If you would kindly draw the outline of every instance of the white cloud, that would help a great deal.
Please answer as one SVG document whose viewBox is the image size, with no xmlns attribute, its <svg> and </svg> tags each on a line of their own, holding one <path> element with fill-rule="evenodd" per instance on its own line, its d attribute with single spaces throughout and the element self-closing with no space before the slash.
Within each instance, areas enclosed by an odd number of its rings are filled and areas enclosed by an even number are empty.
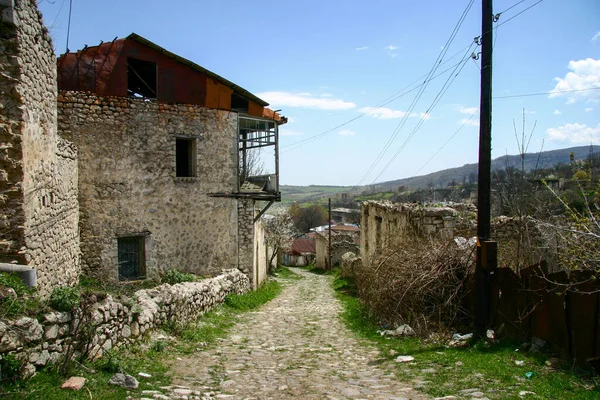
<svg viewBox="0 0 600 400">
<path fill-rule="evenodd" d="M 557 109 L 553 111 L 554 116 L 555 115 L 559 115 L 563 113 L 559 110 Z"/>
<path fill-rule="evenodd" d="M 393 51 L 398 49 L 399 47 L 395 45 L 390 45 L 383 48 L 384 49 L 389 51 Z"/>
<path fill-rule="evenodd" d="M 349 130 L 340 130 L 338 133 L 338 135 L 343 136 L 353 136 L 357 133 L 356 132 Z"/>
<path fill-rule="evenodd" d="M 364 114 L 368 114 L 375 118 L 380 119 L 396 119 L 403 118 L 407 113 L 406 111 L 398 110 L 393 110 L 389 108 L 383 107 L 378 108 L 372 107 L 362 107 L 358 111 Z M 431 119 L 431 114 L 423 112 L 419 113 L 414 112 L 409 115 L 410 118 L 422 118 L 426 120 Z"/>
<path fill-rule="evenodd" d="M 475 118 L 467 119 L 469 118 L 465 118 L 460 121 L 461 126 L 463 124 L 469 126 L 479 127 L 479 120 L 478 120 Z"/>
<path fill-rule="evenodd" d="M 335 96 L 331 93 L 323 93 L 319 96 L 324 97 L 332 97 Z"/>
<path fill-rule="evenodd" d="M 593 108 L 589 107 L 591 108 L 585 108 L 585 112 L 589 112 L 593 110 Z"/>
<path fill-rule="evenodd" d="M 599 39 L 600 41 L 600 31 L 598 32 L 592 37 L 590 41 L 592 43 L 596 43 Z"/>
<path fill-rule="evenodd" d="M 595 127 L 589 127 L 585 124 L 573 123 L 569 123 L 557 128 L 551 128 L 547 129 L 547 133 L 550 139 L 561 142 L 580 143 L 586 144 L 587 143 L 600 141 L 600 123 Z"/>
<path fill-rule="evenodd" d="M 468 114 L 473 114 L 479 111 L 479 107 L 465 107 L 461 105 L 458 105 L 455 109 L 461 113 Z"/>
<path fill-rule="evenodd" d="M 256 95 L 261 98 L 277 107 L 292 107 L 309 108 L 325 110 L 345 110 L 355 108 L 356 104 L 338 99 L 321 98 L 312 96 L 308 93 L 296 93 L 272 91 L 270 92 L 257 93 Z"/>
<path fill-rule="evenodd" d="M 566 93 L 558 93 L 564 91 L 569 91 L 594 88 L 600 88 L 600 60 L 590 58 L 583 60 L 569 62 L 568 67 L 573 72 L 568 72 L 564 78 L 555 78 L 556 84 L 555 88 L 551 91 L 550 98 L 561 96 L 568 97 L 567 104 L 572 104 L 579 100 L 591 102 L 600 102 L 600 90 L 594 90 Z"/>
<path fill-rule="evenodd" d="M 295 136 L 302 135 L 305 133 L 294 130 L 288 128 L 284 126 L 282 126 L 279 130 L 279 135 L 282 136 Z"/>
<path fill-rule="evenodd" d="M 362 46 L 364 47 L 358 47 L 354 50 L 359 51 L 363 51 L 368 49 L 370 47 L 366 46 Z"/>
<path fill-rule="evenodd" d="M 393 110 L 385 107 L 381 107 L 376 109 L 373 107 L 363 107 L 358 110 L 359 112 L 370 115 L 375 118 L 380 119 L 395 119 L 404 117 L 408 113 L 400 110 Z"/>
</svg>

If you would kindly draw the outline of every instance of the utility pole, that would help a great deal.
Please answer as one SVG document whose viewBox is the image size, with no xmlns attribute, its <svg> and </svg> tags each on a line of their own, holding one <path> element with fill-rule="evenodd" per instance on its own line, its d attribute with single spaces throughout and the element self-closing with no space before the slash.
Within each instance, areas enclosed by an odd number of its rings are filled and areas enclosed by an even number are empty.
<svg viewBox="0 0 600 400">
<path fill-rule="evenodd" d="M 329 198 L 328 201 L 328 228 L 329 226 L 328 233 L 328 263 L 329 271 L 333 270 L 332 269 L 332 253 L 331 232 L 331 198 Z"/>
<path fill-rule="evenodd" d="M 478 197 L 477 246 L 475 280 L 475 335 L 479 337 L 485 337 L 487 328 L 490 323 L 490 279 L 497 265 L 497 243 L 491 240 L 491 149 L 492 107 L 492 67 L 493 25 L 494 17 L 493 13 L 492 0 L 482 0 L 481 75 L 480 116 L 479 153 L 478 174 Z"/>
</svg>

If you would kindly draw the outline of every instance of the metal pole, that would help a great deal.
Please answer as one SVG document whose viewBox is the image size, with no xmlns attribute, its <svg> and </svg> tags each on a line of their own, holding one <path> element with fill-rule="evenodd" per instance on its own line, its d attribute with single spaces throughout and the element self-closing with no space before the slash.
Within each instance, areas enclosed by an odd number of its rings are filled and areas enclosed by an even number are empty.
<svg viewBox="0 0 600 400">
<path fill-rule="evenodd" d="M 328 228 L 329 226 L 328 233 L 328 261 L 329 265 L 328 265 L 330 272 L 332 269 L 332 253 L 331 232 L 331 198 L 329 198 L 328 201 Z"/>
<path fill-rule="evenodd" d="M 482 0 L 481 77 L 480 114 L 479 154 L 478 175 L 478 210 L 477 233 L 478 239 L 475 278 L 476 303 L 475 308 L 475 335 L 484 338 L 489 321 L 490 287 L 490 267 L 495 265 L 494 261 L 489 259 L 490 255 L 486 250 L 491 237 L 491 156 L 492 78 L 493 15 L 492 0 Z"/>
</svg>

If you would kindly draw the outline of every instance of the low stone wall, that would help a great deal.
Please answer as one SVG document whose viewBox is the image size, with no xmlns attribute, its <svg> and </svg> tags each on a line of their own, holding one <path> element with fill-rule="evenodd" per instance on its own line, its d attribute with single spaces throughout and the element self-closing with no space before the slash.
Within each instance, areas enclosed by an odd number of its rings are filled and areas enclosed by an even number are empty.
<svg viewBox="0 0 600 400">
<path fill-rule="evenodd" d="M 103 299 L 92 303 L 89 307 L 80 307 L 87 313 L 52 312 L 44 314 L 40 320 L 25 316 L 15 321 L 0 320 L 0 358 L 13 353 L 24 365 L 22 372 L 24 377 L 32 376 L 38 368 L 57 362 L 70 346 L 78 351 L 87 351 L 90 358 L 100 358 L 105 351 L 132 343 L 145 333 L 158 328 L 169 321 L 184 325 L 191 322 L 216 305 L 222 303 L 228 294 L 242 294 L 250 290 L 249 278 L 237 269 L 223 270 L 223 275 L 197 282 L 189 282 L 172 285 L 164 284 L 152 289 L 136 291 L 133 298 L 116 299 L 109 295 Z M 81 332 L 84 324 L 87 332 L 92 332 L 86 339 L 77 336 L 77 332 Z"/>
</svg>

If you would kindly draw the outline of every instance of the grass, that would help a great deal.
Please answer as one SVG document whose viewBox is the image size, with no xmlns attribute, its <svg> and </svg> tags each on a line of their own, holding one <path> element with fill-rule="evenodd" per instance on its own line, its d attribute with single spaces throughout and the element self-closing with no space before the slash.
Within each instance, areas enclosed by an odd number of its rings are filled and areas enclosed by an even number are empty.
<svg viewBox="0 0 600 400">
<path fill-rule="evenodd" d="M 530 398 L 590 399 L 600 397 L 600 381 L 588 372 L 571 370 L 565 363 L 551 367 L 545 363 L 551 358 L 550 354 L 536 353 L 525 353 L 518 350 L 520 343 L 502 341 L 496 344 L 478 342 L 466 348 L 446 348 L 447 340 L 427 340 L 416 338 L 396 338 L 380 335 L 377 327 L 370 319 L 358 298 L 354 297 L 355 289 L 352 280 L 336 278 L 332 284 L 344 307 L 342 318 L 346 325 L 359 336 L 376 345 L 385 359 L 392 360 L 399 355 L 409 355 L 415 358 L 415 362 L 396 364 L 396 372 L 400 379 L 413 383 L 420 390 L 434 397 L 456 395 L 461 390 L 475 388 L 480 389 L 488 398 L 495 399 L 521 398 L 518 392 L 525 391 L 535 392 L 536 396 L 526 395 Z M 525 377 L 526 371 L 535 373 L 531 379 Z M 517 366 L 515 361 L 524 361 L 524 366 Z"/>
<path fill-rule="evenodd" d="M 302 279 L 302 277 L 289 269 L 290 268 L 280 265 L 279 265 L 277 269 L 273 271 L 273 275 L 280 278 L 285 279 L 295 280 Z"/>
<path fill-rule="evenodd" d="M 125 399 L 128 395 L 128 390 L 107 384 L 110 378 L 116 372 L 121 372 L 135 376 L 140 383 L 140 387 L 134 391 L 139 394 L 143 390 L 152 390 L 171 383 L 167 361 L 179 354 L 189 354 L 215 344 L 228 333 L 242 313 L 259 307 L 276 297 L 281 292 L 282 286 L 278 281 L 267 281 L 255 291 L 242 295 L 229 295 L 225 302 L 205 314 L 195 323 L 183 328 L 165 327 L 171 335 L 177 336 L 175 341 L 155 341 L 151 343 L 140 343 L 129 348 L 110 352 L 103 359 L 83 365 L 75 364 L 69 376 L 81 376 L 87 379 L 84 389 L 77 392 L 59 389 L 67 377 L 59 373 L 55 366 L 46 367 L 31 379 L 25 381 L 9 382 L 0 382 L 0 398 L 57 400 L 68 399 Z M 138 372 L 144 372 L 153 375 L 150 379 L 139 377 Z"/>
</svg>

